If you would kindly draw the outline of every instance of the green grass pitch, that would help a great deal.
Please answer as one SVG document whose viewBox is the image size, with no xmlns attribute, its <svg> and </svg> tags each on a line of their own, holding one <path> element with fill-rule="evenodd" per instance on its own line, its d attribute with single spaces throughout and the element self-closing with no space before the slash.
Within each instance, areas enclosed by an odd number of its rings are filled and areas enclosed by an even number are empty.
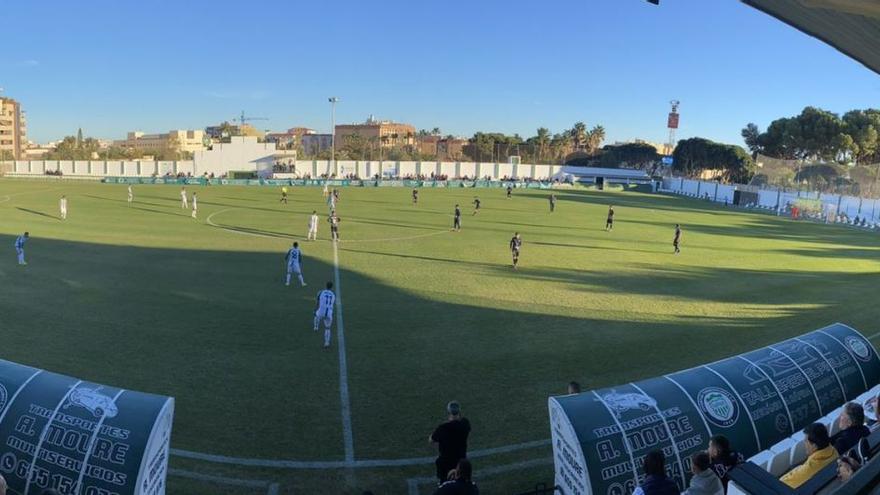
<svg viewBox="0 0 880 495">
<path fill-rule="evenodd" d="M 879 331 L 880 305 L 875 303 L 880 240 L 875 234 L 740 211 L 686 199 L 629 192 L 559 191 L 556 213 L 549 212 L 547 191 L 517 189 L 509 201 L 501 189 L 423 189 L 415 207 L 406 188 L 342 188 L 338 256 L 350 396 L 353 454 L 355 460 L 426 458 L 436 454 L 426 437 L 444 415 L 445 402 L 456 398 L 472 423 L 471 451 L 549 439 L 546 399 L 574 379 L 588 389 L 659 375 L 745 351 L 840 320 L 870 335 Z M 345 459 L 336 332 L 331 350 L 321 349 L 321 336 L 311 330 L 315 294 L 334 276 L 334 256 L 320 188 L 291 188 L 289 205 L 279 204 L 279 188 L 215 186 L 186 188 L 199 193 L 199 220 L 179 206 L 179 186 L 134 186 L 135 203 L 128 207 L 125 186 L 89 183 L 4 180 L 0 182 L 0 320 L 5 359 L 116 386 L 174 396 L 177 402 L 172 448 L 242 458 L 340 462 Z M 417 480 L 432 476 L 434 465 L 301 469 L 221 464 L 176 456 L 170 461 L 172 469 L 214 477 L 206 480 L 170 476 L 170 493 L 362 493 L 429 493 L 429 485 Z M 552 482 L 552 466 L 543 463 L 504 472 L 505 466 L 550 458 L 549 445 L 475 458 L 478 480 L 484 493 L 515 493 L 539 481 Z M 307 288 L 283 287 L 284 253 L 294 239 L 302 244 Z M 517 230 L 524 242 L 519 271 L 511 270 L 508 241 Z M 16 266 L 13 239 L 28 229 L 27 267 Z M 318 242 L 304 242 L 308 215 L 316 209 L 322 216 Z M 463 205 L 463 231 L 450 233 L 454 203 Z M 683 226 L 682 254 L 672 255 L 673 224 Z M 68 220 L 58 219 L 58 200 L 65 193 L 70 201 Z M 616 207 L 614 231 L 603 231 L 608 204 Z M 484 206 L 475 217 L 470 203 L 477 194 Z"/>
</svg>

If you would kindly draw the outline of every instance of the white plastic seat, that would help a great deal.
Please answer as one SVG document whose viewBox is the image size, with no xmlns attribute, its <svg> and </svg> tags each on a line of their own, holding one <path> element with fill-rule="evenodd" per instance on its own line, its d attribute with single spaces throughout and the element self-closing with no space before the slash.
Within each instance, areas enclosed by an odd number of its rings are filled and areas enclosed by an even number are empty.
<svg viewBox="0 0 880 495">
<path fill-rule="evenodd" d="M 788 471 L 791 466 L 791 449 L 795 446 L 795 442 L 791 438 L 787 438 L 772 446 L 769 450 L 772 456 L 768 464 L 768 471 L 774 476 L 779 477 Z"/>
<path fill-rule="evenodd" d="M 764 470 L 769 471 L 769 465 L 773 455 L 769 450 L 765 450 L 760 452 L 749 459 L 749 461 L 755 464 Z"/>
<path fill-rule="evenodd" d="M 737 485 L 735 482 L 731 481 L 728 485 L 727 495 L 750 495 Z"/>
<path fill-rule="evenodd" d="M 804 440 L 805 436 L 803 432 L 797 432 L 789 438 L 795 442 L 795 444 L 790 451 L 790 465 L 793 466 L 803 463 L 807 457 L 806 446 L 803 440 Z"/>
</svg>

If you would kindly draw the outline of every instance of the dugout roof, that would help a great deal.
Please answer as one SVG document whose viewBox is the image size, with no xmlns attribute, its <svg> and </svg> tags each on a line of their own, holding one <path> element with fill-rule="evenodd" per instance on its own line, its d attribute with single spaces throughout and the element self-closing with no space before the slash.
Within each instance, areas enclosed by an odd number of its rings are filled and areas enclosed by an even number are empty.
<svg viewBox="0 0 880 495">
<path fill-rule="evenodd" d="M 876 73 L 880 74 L 880 1 L 874 0 L 741 0 L 746 4 L 764 12 L 828 44 L 859 62 Z"/>
</svg>

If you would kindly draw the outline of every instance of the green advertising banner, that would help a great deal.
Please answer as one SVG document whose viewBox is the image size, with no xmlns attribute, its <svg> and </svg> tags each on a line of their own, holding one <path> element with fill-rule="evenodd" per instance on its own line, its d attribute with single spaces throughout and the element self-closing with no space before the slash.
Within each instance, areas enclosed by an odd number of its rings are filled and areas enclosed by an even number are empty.
<svg viewBox="0 0 880 495">
<path fill-rule="evenodd" d="M 66 494 L 95 495 L 160 495 L 165 493 L 170 441 L 175 401 L 171 398 L 111 387 L 0 360 L 0 436 L 4 447 L 0 452 L 0 472 L 7 481 L 9 492 L 24 495 L 37 495 L 49 487 Z"/>
<path fill-rule="evenodd" d="M 667 473 L 683 492 L 690 480 L 690 455 L 706 449 L 711 435 L 722 434 L 729 438 L 734 448 L 748 458 L 790 436 L 880 383 L 880 359 L 870 342 L 853 328 L 838 323 L 786 341 L 706 365 L 634 383 L 578 394 L 548 398 L 556 483 L 566 495 L 629 495 L 645 477 L 642 468 L 644 455 L 653 450 L 663 450 L 667 460 Z"/>
</svg>

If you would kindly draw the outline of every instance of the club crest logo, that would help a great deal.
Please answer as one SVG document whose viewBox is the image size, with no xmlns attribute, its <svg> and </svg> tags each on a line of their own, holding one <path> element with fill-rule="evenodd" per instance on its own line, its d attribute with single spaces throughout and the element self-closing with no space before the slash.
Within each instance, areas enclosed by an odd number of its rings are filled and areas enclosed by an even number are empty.
<svg viewBox="0 0 880 495">
<path fill-rule="evenodd" d="M 865 361 L 869 361 L 871 356 L 871 350 L 863 340 L 855 336 L 849 336 L 845 338 L 845 342 L 850 351 L 860 360 Z"/>
<path fill-rule="evenodd" d="M 720 427 L 729 427 L 736 423 L 738 416 L 738 404 L 735 397 L 729 392 L 723 389 L 716 387 L 709 387 L 700 391 L 698 395 L 698 404 L 705 417 L 714 424 Z"/>
</svg>

